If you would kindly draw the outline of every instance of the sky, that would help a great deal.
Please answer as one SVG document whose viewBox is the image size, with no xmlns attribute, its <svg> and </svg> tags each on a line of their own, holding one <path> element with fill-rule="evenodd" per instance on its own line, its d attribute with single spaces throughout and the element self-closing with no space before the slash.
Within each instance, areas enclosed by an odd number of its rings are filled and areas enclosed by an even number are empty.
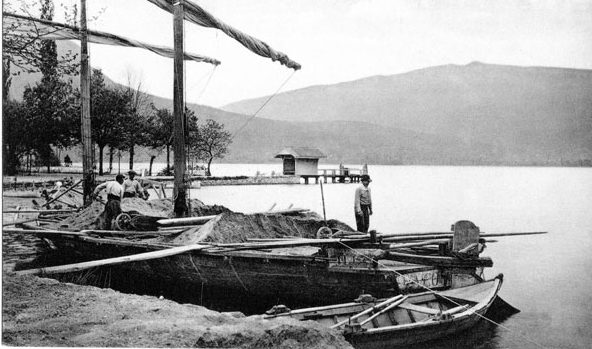
<svg viewBox="0 0 592 349">
<path fill-rule="evenodd" d="M 186 101 L 218 107 L 237 101 L 315 85 L 332 84 L 377 75 L 392 75 L 426 67 L 449 64 L 467 64 L 474 61 L 496 64 L 527 66 L 547 66 L 592 69 L 592 0 L 286 0 L 192 0 L 224 22 L 267 43 L 301 64 L 303 68 L 296 72 L 266 58 L 258 56 L 218 30 L 200 27 L 187 21 L 185 25 L 185 51 L 211 56 L 223 62 L 217 68 L 205 63 L 187 62 L 185 66 Z M 104 31 L 153 44 L 173 47 L 172 16 L 146 0 L 87 0 L 89 28 Z M 172 99 L 173 89 L 173 61 L 141 49 L 90 44 L 91 66 L 102 69 L 109 78 L 121 83 L 141 83 L 145 92 Z M 66 4 L 76 3 L 76 0 L 54 0 Z"/>
</svg>

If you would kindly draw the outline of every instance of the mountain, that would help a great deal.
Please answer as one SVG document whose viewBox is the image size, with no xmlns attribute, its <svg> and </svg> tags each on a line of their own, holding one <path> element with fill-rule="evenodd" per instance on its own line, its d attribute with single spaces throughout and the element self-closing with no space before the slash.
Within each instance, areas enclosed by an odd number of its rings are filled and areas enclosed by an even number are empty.
<svg viewBox="0 0 592 349">
<path fill-rule="evenodd" d="M 397 75 L 373 77 L 331 85 L 313 86 L 280 94 L 274 97 L 257 116 L 275 120 L 295 120 L 313 122 L 348 121 L 367 122 L 395 129 L 412 131 L 448 139 L 456 139 L 483 155 L 475 161 L 486 163 L 521 164 L 558 164 L 563 161 L 592 160 L 592 70 L 537 67 L 520 67 L 485 64 L 476 62 L 464 66 L 450 65 L 427 68 Z M 257 109 L 268 97 L 263 97 L 229 104 L 222 109 L 245 114 Z"/>
<path fill-rule="evenodd" d="M 225 162 L 259 163 L 280 161 L 273 156 L 285 146 L 302 146 L 317 147 L 328 156 L 323 162 L 334 163 L 476 165 L 592 165 L 592 71 L 552 68 L 521 68 L 474 63 L 466 66 L 446 66 L 429 68 L 392 76 L 378 76 L 334 85 L 314 86 L 277 95 L 254 119 L 248 116 L 262 105 L 263 98 L 232 103 L 223 110 L 196 104 L 187 104 L 202 121 L 211 118 L 224 124 L 227 130 L 235 135 Z M 20 100 L 25 86 L 39 80 L 40 74 L 22 74 L 13 78 L 10 94 Z M 135 162 L 147 162 L 152 154 L 158 154 L 157 161 L 165 161 L 165 153 L 141 148 L 136 151 Z M 172 109 L 172 100 L 148 94 L 156 107 Z M 58 50 L 78 50 L 78 45 L 59 41 Z M 80 161 L 80 149 L 66 151 L 75 163 Z M 78 87 L 79 81 L 76 76 L 72 82 Z M 107 84 L 118 86 L 106 77 Z M 127 154 L 123 154 L 122 162 L 127 161 Z"/>
</svg>

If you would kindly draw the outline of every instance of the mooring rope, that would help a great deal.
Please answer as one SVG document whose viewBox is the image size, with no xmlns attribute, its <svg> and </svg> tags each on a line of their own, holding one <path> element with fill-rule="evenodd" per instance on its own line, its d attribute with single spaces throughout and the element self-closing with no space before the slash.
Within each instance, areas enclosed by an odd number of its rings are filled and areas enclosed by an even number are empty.
<svg viewBox="0 0 592 349">
<path fill-rule="evenodd" d="M 395 270 L 389 268 L 378 260 L 358 252 L 353 248 L 349 246 L 341 241 L 337 241 L 342 245 L 351 250 L 355 253 L 385 268 L 389 271 L 394 273 L 416 284 L 420 287 L 425 289 L 449 301 L 458 306 L 462 305 L 446 296 L 440 294 L 436 291 L 400 273 Z M 474 314 L 483 319 L 493 324 L 506 330 L 511 333 L 516 335 L 541 348 L 548 348 L 543 345 L 535 341 L 523 334 L 519 332 L 513 330 L 483 315 L 474 312 Z"/>
<path fill-rule="evenodd" d="M 273 94 L 269 96 L 265 102 L 257 109 L 241 127 L 235 131 L 231 137 L 231 140 L 250 122 L 254 119 L 259 112 L 270 102 L 272 98 L 274 98 L 293 76 L 294 75 L 296 71 L 294 69 L 292 72 L 286 79 L 277 89 Z"/>
</svg>

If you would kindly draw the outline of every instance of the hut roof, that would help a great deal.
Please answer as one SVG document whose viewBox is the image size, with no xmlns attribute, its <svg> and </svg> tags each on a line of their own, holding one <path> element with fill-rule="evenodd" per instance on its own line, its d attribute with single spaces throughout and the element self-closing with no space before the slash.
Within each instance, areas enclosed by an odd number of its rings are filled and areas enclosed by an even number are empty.
<svg viewBox="0 0 592 349">
<path fill-rule="evenodd" d="M 275 156 L 275 158 L 280 158 L 287 157 L 291 156 L 297 159 L 314 159 L 327 158 L 320 150 L 316 148 L 304 147 L 286 147 Z"/>
</svg>

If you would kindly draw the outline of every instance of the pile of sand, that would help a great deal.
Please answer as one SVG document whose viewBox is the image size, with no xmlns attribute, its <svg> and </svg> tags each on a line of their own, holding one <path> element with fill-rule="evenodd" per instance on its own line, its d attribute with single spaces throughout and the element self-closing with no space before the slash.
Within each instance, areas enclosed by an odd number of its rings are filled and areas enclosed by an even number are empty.
<svg viewBox="0 0 592 349">
<path fill-rule="evenodd" d="M 121 203 L 122 212 L 137 212 L 143 215 L 153 217 L 170 218 L 174 216 L 172 201 L 165 199 L 145 200 L 138 198 L 124 198 Z M 57 224 L 55 228 L 72 230 L 95 229 L 99 229 L 102 225 L 102 214 L 104 210 L 104 204 L 97 202 L 93 202 L 93 204 L 74 214 Z M 214 215 L 231 211 L 223 206 L 215 205 L 209 206 L 196 199 L 190 200 L 190 208 L 193 216 L 197 216 Z"/>
<path fill-rule="evenodd" d="M 226 212 L 205 224 L 197 231 L 190 231 L 183 233 L 170 241 L 176 244 L 188 244 L 202 242 L 228 243 L 233 242 L 245 242 L 250 238 L 273 238 L 290 237 L 295 236 L 305 238 L 316 238 L 317 231 L 326 224 L 318 215 L 306 217 L 295 217 L 278 214 L 255 214 L 247 215 L 240 213 L 230 212 Z M 352 231 L 351 227 L 337 220 L 330 220 L 326 222 L 330 228 L 343 230 Z"/>
<path fill-rule="evenodd" d="M 11 346 L 46 347 L 158 347 L 259 348 L 300 348 L 315 349 L 352 348 L 337 331 L 325 328 L 312 321 L 299 322 L 293 319 L 281 318 L 266 320 L 259 316 L 246 317 L 240 313 L 219 313 L 197 305 L 183 304 L 155 297 L 124 294 L 111 290 L 59 282 L 55 280 L 28 276 L 18 277 L 3 273 L 2 344 Z"/>
</svg>

